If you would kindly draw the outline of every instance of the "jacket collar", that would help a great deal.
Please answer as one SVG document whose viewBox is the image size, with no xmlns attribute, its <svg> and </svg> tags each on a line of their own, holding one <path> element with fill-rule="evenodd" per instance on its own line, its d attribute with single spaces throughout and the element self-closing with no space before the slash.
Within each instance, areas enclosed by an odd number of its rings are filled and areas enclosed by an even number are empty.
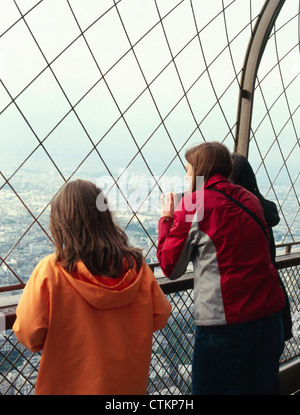
<svg viewBox="0 0 300 415">
<path fill-rule="evenodd" d="M 220 182 L 224 182 L 228 183 L 230 181 L 224 176 L 220 174 L 217 174 L 213 176 L 209 178 L 209 179 L 205 185 L 204 188 L 207 188 Z"/>
</svg>

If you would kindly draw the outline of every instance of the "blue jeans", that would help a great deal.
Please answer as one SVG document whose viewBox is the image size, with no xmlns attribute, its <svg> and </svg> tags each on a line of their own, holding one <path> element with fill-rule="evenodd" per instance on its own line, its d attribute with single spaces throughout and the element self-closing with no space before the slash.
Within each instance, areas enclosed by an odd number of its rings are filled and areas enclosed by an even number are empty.
<svg viewBox="0 0 300 415">
<path fill-rule="evenodd" d="M 219 326 L 196 326 L 195 342 L 192 369 L 192 392 L 196 395 L 274 395 L 280 393 L 278 376 L 279 368 L 279 360 L 284 348 L 284 339 L 282 317 L 281 312 L 279 312 L 258 320 L 239 324 Z"/>
</svg>

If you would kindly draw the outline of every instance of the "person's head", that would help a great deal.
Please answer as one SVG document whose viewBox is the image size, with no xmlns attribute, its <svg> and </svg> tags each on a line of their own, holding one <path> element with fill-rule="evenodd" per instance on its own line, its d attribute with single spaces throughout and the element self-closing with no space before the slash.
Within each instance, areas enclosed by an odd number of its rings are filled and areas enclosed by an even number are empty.
<svg viewBox="0 0 300 415">
<path fill-rule="evenodd" d="M 192 191 L 196 191 L 196 178 L 202 176 L 204 177 L 204 185 L 209 179 L 209 178 L 216 174 L 220 174 L 228 178 L 230 175 L 232 168 L 232 162 L 229 150 L 223 144 L 216 142 L 205 142 L 186 151 L 185 156 L 187 163 L 187 174 L 192 176 L 191 185 L 192 183 Z"/>
<path fill-rule="evenodd" d="M 259 192 L 255 175 L 251 166 L 247 159 L 243 155 L 236 153 L 232 153 L 231 157 L 233 161 L 233 169 L 231 175 L 229 177 L 232 183 L 242 186 L 252 193 L 257 195 Z"/>
<path fill-rule="evenodd" d="M 98 196 L 103 196 L 102 190 L 98 188 L 91 182 L 79 179 L 68 183 L 63 186 L 51 202 L 50 223 L 50 230 L 55 243 L 56 253 L 57 258 L 71 274 L 74 269 L 75 265 L 78 260 L 82 260 L 90 272 L 96 275 L 105 275 L 113 277 L 117 277 L 121 274 L 123 267 L 123 260 L 126 259 L 128 264 L 128 268 L 132 267 L 135 261 L 139 267 L 142 262 L 142 256 L 141 251 L 128 245 L 128 240 L 126 234 L 115 222 L 109 209 L 98 210 L 96 203 Z M 104 195 L 104 200 L 107 207 L 107 202 Z"/>
</svg>

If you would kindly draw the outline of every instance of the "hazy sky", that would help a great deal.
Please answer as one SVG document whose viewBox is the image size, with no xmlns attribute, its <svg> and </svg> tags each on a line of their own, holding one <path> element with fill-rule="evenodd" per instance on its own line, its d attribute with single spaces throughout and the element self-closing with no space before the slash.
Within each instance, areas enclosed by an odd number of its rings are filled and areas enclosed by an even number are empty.
<svg viewBox="0 0 300 415">
<path fill-rule="evenodd" d="M 83 158 L 89 156 L 86 165 L 94 160 L 105 169 L 92 145 L 99 143 L 97 149 L 108 167 L 126 166 L 140 149 L 155 174 L 160 174 L 175 157 L 174 166 L 183 168 L 175 153 L 204 139 L 224 141 L 232 151 L 240 73 L 251 30 L 264 1 L 260 0 L 213 1 L 204 3 L 200 1 L 158 0 L 123 0 L 119 1 L 99 0 L 0 0 L 0 75 L 0 162 L 6 175 L 12 174 L 25 158 L 33 152 L 26 166 L 33 166 L 47 151 L 60 169 L 75 169 Z M 256 91 L 252 128 L 256 135 L 250 148 L 250 157 L 257 168 L 261 161 L 258 145 L 267 163 L 282 162 L 282 156 L 287 158 L 293 166 L 299 159 L 299 98 L 299 77 L 295 78 L 299 70 L 298 21 L 295 15 L 298 11 L 298 0 L 288 0 L 276 24 L 277 32 L 269 41 L 258 75 L 261 82 Z M 276 133 L 284 151 L 274 143 Z M 137 155 L 135 162 L 144 166 L 143 158 Z M 41 140 L 45 146 L 34 152 Z M 279 53 L 280 67 L 274 66 Z M 287 89 L 282 95 L 282 81 Z M 272 122 L 266 113 L 270 110 Z M 294 122 L 288 121 L 292 113 Z"/>
</svg>

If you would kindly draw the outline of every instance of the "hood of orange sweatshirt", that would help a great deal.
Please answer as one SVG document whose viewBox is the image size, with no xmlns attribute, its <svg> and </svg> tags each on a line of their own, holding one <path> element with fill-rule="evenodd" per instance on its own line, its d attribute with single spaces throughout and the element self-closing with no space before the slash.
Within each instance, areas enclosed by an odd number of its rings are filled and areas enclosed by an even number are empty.
<svg viewBox="0 0 300 415">
<path fill-rule="evenodd" d="M 128 270 L 120 280 L 117 280 L 116 284 L 111 286 L 101 282 L 101 277 L 99 278 L 90 273 L 82 261 L 78 261 L 72 275 L 70 274 L 60 265 L 61 271 L 81 297 L 83 297 L 90 305 L 99 310 L 122 307 L 131 303 L 138 291 L 141 282 L 143 265 L 138 272 L 135 267 Z"/>
</svg>

